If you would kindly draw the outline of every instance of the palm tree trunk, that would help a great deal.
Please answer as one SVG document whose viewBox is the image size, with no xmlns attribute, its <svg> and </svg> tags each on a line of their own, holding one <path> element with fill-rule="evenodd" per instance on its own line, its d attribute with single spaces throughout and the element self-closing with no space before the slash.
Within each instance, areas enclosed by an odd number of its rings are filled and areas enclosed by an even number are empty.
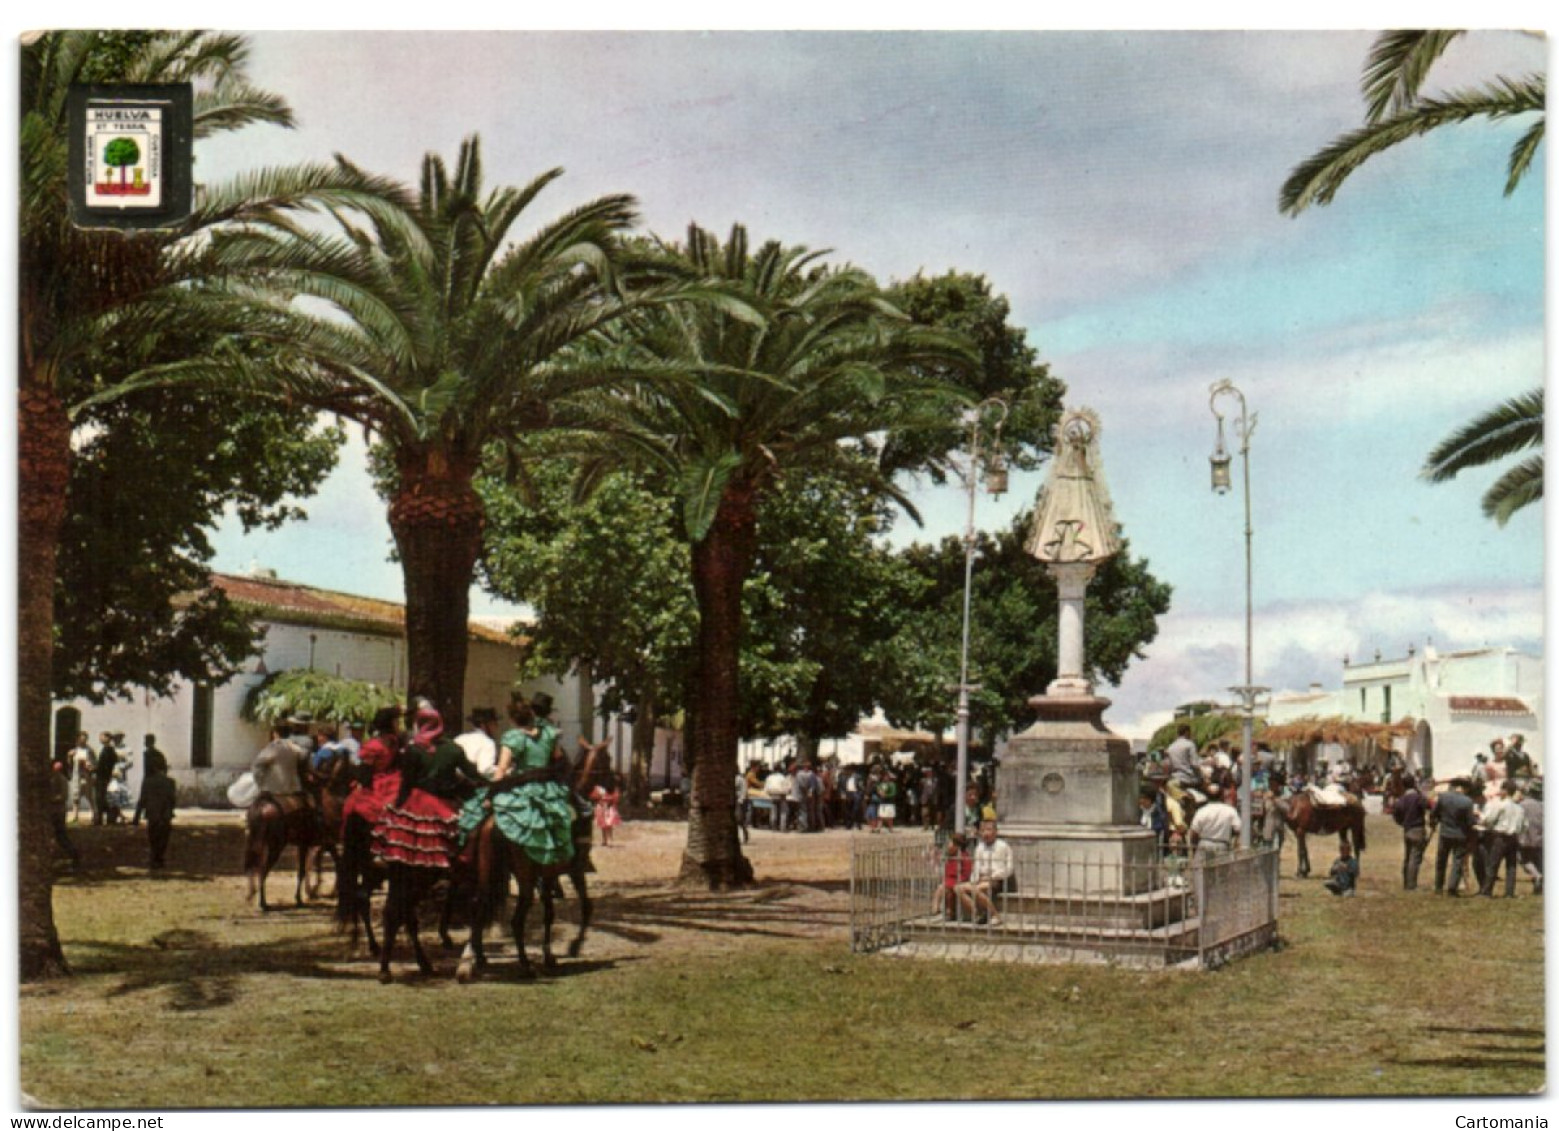
<svg viewBox="0 0 1559 1131">
<path fill-rule="evenodd" d="M 408 696 L 426 696 L 444 715 L 447 727 L 458 728 L 463 715 L 463 700 L 468 656 L 469 592 L 481 546 L 485 512 L 472 484 L 474 467 L 434 453 L 403 453 L 399 461 L 400 483 L 388 515 L 401 560 L 406 602 L 406 632 L 408 652 Z"/>
<path fill-rule="evenodd" d="M 755 501 L 752 487 L 734 483 L 726 488 L 715 518 L 705 538 L 693 547 L 694 584 L 700 619 L 697 641 L 697 663 L 688 747 L 693 770 L 688 839 L 680 876 L 683 881 L 702 881 L 715 891 L 752 882 L 752 866 L 741 853 L 736 822 L 734 785 L 739 743 L 739 654 L 742 625 L 742 588 L 755 556 Z"/>
<path fill-rule="evenodd" d="M 51 821 L 50 758 L 54 598 L 58 543 L 64 519 L 70 460 L 70 423 L 61 402 L 52 389 L 28 381 L 22 389 L 19 418 L 19 478 L 18 647 L 19 947 L 20 976 L 24 980 L 36 980 L 68 972 L 53 916 L 52 899 L 54 847 Z"/>
</svg>

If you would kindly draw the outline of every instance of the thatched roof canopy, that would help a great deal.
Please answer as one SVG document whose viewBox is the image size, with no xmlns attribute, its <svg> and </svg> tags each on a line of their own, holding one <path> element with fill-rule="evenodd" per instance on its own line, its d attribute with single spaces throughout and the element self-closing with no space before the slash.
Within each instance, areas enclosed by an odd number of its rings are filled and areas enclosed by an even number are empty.
<svg viewBox="0 0 1559 1131">
<path fill-rule="evenodd" d="M 1292 748 L 1322 742 L 1353 746 L 1371 743 L 1383 746 L 1390 738 L 1412 735 L 1416 724 L 1414 719 L 1406 719 L 1392 723 L 1372 723 L 1335 716 L 1323 718 L 1310 716 L 1288 722 L 1266 726 L 1256 735 L 1257 739 L 1274 747 Z"/>
</svg>

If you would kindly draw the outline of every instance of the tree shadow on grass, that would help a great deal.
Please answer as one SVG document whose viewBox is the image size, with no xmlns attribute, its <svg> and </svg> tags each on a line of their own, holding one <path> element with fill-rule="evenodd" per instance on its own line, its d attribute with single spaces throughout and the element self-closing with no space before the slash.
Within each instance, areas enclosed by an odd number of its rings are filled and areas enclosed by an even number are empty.
<svg viewBox="0 0 1559 1131">
<path fill-rule="evenodd" d="M 830 882 L 817 884 L 765 883 L 733 892 L 712 892 L 661 886 L 615 887 L 598 900 L 591 929 L 638 943 L 657 942 L 668 929 L 716 936 L 735 935 L 774 938 L 811 938 L 832 934 L 848 937 L 849 906 L 820 908 L 806 900 L 807 889 L 843 893 L 849 884 Z"/>
<path fill-rule="evenodd" d="M 1471 1051 L 1456 1055 L 1396 1061 L 1405 1066 L 1478 1070 L 1500 1069 L 1543 1070 L 1545 1066 L 1546 1034 L 1540 1029 L 1485 1026 L 1455 1026 L 1431 1025 L 1426 1027 L 1428 1033 L 1451 1034 L 1477 1042 Z M 1518 1043 L 1514 1045 L 1488 1045 L 1483 1042 L 1501 1038 Z"/>
<path fill-rule="evenodd" d="M 82 826 L 71 831 L 72 840 L 81 855 L 81 867 L 56 877 L 59 886 L 94 887 L 153 877 L 207 883 L 222 876 L 244 876 L 243 858 L 246 841 L 246 830 L 240 825 L 200 825 L 180 827 L 175 823 L 167 854 L 168 867 L 153 873 L 148 867 L 149 849 L 146 829 L 126 825 Z M 272 873 L 273 878 L 286 875 L 289 881 L 297 873 L 292 849 L 287 850 Z"/>
<path fill-rule="evenodd" d="M 1484 1071 L 1501 1069 L 1543 1071 L 1547 1064 L 1541 1056 L 1536 1059 L 1525 1059 L 1510 1057 L 1462 1055 L 1437 1058 L 1423 1058 L 1396 1060 L 1391 1063 L 1399 1066 Z M 1530 1050 L 1540 1054 L 1542 1050 Z"/>
</svg>

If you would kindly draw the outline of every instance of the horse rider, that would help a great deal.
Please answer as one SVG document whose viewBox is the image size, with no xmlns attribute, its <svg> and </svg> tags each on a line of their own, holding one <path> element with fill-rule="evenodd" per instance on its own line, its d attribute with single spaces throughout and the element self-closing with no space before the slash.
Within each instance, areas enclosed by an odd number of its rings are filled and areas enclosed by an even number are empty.
<svg viewBox="0 0 1559 1131">
<path fill-rule="evenodd" d="M 1183 725 L 1178 728 L 1177 737 L 1167 747 L 1165 753 L 1170 783 L 1175 787 L 1170 794 L 1177 797 L 1180 790 L 1192 788 L 1201 789 L 1202 777 L 1196 761 L 1196 749 L 1191 737 L 1190 725 Z"/>
<path fill-rule="evenodd" d="M 314 800 L 305 789 L 300 772 L 306 756 L 304 750 L 291 739 L 296 720 L 288 718 L 277 722 L 272 729 L 272 741 L 257 754 L 252 766 L 253 781 L 260 792 L 255 805 L 268 798 L 277 804 L 290 822 L 295 819 L 318 821 L 318 810 Z"/>
</svg>

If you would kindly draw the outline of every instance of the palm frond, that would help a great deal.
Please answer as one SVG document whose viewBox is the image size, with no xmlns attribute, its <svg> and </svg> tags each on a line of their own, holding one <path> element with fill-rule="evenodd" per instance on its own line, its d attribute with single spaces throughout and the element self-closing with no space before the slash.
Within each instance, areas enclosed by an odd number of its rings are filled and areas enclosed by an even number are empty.
<svg viewBox="0 0 1559 1131">
<path fill-rule="evenodd" d="M 194 100 L 194 136 L 198 139 L 207 138 L 217 133 L 235 130 L 251 124 L 272 124 L 290 128 L 296 124 L 291 108 L 281 96 L 237 81 L 222 84 L 210 91 L 197 91 Z"/>
<path fill-rule="evenodd" d="M 1431 482 L 1445 482 L 1466 469 L 1484 466 L 1541 444 L 1543 439 L 1544 389 L 1540 386 L 1493 408 L 1473 420 L 1442 441 L 1429 454 L 1420 476 Z"/>
<path fill-rule="evenodd" d="M 1527 506 L 1541 501 L 1543 497 L 1544 460 L 1542 453 L 1529 457 L 1507 470 L 1485 494 L 1482 499 L 1482 509 L 1485 516 L 1493 518 L 1503 527 L 1513 514 Z"/>
<path fill-rule="evenodd" d="M 1532 75 L 1518 81 L 1502 78 L 1477 89 L 1452 92 L 1435 99 L 1421 99 L 1411 107 L 1387 119 L 1348 132 L 1292 170 L 1280 193 L 1280 210 L 1293 217 L 1312 204 L 1328 205 L 1349 175 L 1370 158 L 1402 142 L 1442 126 L 1482 118 L 1496 120 L 1544 110 L 1546 81 L 1542 75 Z"/>
<path fill-rule="evenodd" d="M 1537 121 L 1517 142 L 1512 150 L 1508 167 L 1508 176 L 1505 191 L 1506 196 L 1511 195 L 1528 171 L 1536 152 L 1544 137 L 1546 117 Z"/>
<path fill-rule="evenodd" d="M 687 462 L 682 475 L 682 493 L 684 504 L 684 524 L 690 540 L 695 543 L 702 541 L 715 519 L 724 490 L 742 463 L 742 454 L 728 450 L 704 454 Z"/>
<path fill-rule="evenodd" d="M 1373 123 L 1405 110 L 1414 103 L 1430 69 L 1454 40 L 1466 32 L 1455 30 L 1391 30 L 1378 36 L 1371 48 L 1364 72 L 1362 86 L 1367 106 L 1367 121 Z"/>
</svg>

